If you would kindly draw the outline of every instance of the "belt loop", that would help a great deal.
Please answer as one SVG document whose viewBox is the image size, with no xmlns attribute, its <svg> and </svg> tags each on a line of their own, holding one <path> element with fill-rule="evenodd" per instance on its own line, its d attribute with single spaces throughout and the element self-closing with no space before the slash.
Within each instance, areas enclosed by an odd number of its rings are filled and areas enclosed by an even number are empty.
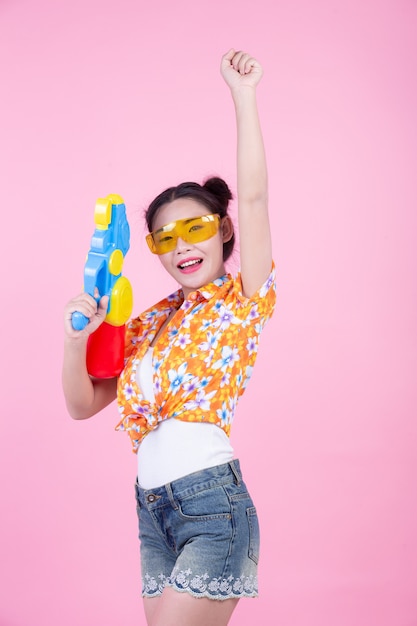
<svg viewBox="0 0 417 626">
<path fill-rule="evenodd" d="M 241 477 L 238 469 L 236 466 L 235 460 L 233 460 L 229 462 L 229 465 L 235 478 L 235 481 L 237 485 L 239 485 L 241 481 Z"/>
<path fill-rule="evenodd" d="M 178 506 L 176 502 L 175 501 L 171 485 L 170 483 L 169 483 L 165 485 L 165 486 L 170 503 L 174 510 L 178 510 Z"/>
</svg>

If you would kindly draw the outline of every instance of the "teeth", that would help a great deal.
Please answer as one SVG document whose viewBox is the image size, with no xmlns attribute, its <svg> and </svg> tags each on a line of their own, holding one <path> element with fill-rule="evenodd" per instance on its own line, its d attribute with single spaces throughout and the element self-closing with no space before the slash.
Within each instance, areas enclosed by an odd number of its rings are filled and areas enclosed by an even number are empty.
<svg viewBox="0 0 417 626">
<path fill-rule="evenodd" d="M 179 265 L 180 268 L 183 268 L 197 264 L 201 263 L 200 262 L 200 260 L 190 260 L 192 261 L 188 261 Z"/>
</svg>

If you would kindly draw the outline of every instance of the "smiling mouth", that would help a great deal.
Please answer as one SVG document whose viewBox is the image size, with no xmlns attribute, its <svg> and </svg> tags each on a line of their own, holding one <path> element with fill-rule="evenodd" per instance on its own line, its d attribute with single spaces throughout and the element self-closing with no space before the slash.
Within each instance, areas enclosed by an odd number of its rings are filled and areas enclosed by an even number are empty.
<svg viewBox="0 0 417 626">
<path fill-rule="evenodd" d="M 202 263 L 202 259 L 195 259 L 187 261 L 180 263 L 176 266 L 180 269 L 184 269 L 201 264 Z"/>
</svg>

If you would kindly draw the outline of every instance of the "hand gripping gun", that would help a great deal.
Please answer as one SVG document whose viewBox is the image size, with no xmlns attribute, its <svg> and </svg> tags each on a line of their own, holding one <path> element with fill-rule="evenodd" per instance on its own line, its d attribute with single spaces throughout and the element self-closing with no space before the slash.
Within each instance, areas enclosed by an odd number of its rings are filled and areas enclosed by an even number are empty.
<svg viewBox="0 0 417 626">
<path fill-rule="evenodd" d="M 131 314 L 133 306 L 133 297 L 131 285 L 128 279 L 121 275 L 124 258 L 130 247 L 130 230 L 126 215 L 126 207 L 120 195 L 112 194 L 97 200 L 94 215 L 95 227 L 84 269 L 84 290 L 98 301 L 102 296 L 109 295 L 109 303 L 105 320 L 89 338 L 87 346 L 87 368 L 90 375 L 100 378 L 111 378 L 119 375 L 124 366 L 124 347 L 125 325 Z M 75 330 L 81 330 L 90 322 L 81 312 L 74 312 L 72 316 L 72 325 Z"/>
</svg>

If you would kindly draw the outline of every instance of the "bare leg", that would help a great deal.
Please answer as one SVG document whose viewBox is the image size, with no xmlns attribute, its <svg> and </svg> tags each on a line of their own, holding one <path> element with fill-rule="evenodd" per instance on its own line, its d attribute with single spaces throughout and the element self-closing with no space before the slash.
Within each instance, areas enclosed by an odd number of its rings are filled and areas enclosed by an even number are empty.
<svg viewBox="0 0 417 626">
<path fill-rule="evenodd" d="M 154 616 L 157 612 L 162 600 L 162 595 L 154 598 L 143 598 L 143 603 L 145 614 L 146 619 L 148 626 L 152 625 L 154 620 Z"/>
<path fill-rule="evenodd" d="M 227 626 L 231 616 L 238 602 L 238 599 L 218 600 L 213 600 L 206 598 L 195 598 L 185 591 L 184 593 L 178 592 L 169 587 L 164 589 L 162 595 L 158 598 L 144 598 L 144 605 L 146 618 L 149 626 L 190 626 Z"/>
</svg>

